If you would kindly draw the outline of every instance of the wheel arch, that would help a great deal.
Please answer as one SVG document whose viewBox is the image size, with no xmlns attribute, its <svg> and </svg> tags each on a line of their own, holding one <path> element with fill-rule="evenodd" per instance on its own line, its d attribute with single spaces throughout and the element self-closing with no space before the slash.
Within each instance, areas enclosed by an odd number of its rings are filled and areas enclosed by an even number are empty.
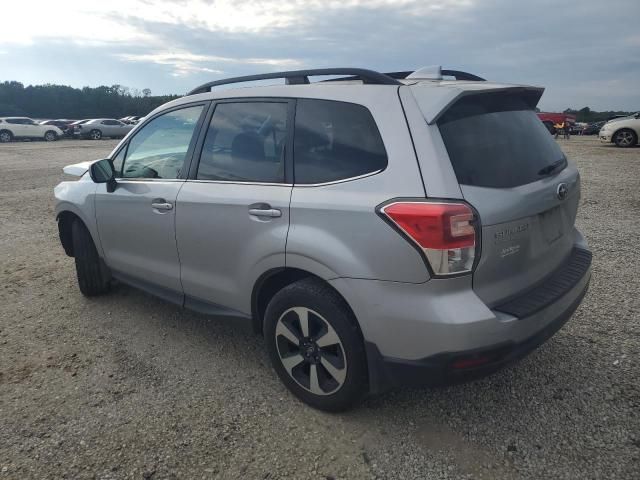
<svg viewBox="0 0 640 480">
<path fill-rule="evenodd" d="M 363 339 L 362 330 L 352 308 L 351 307 L 344 296 L 329 282 L 323 278 L 306 270 L 290 267 L 282 267 L 278 268 L 274 268 L 262 274 L 255 283 L 252 291 L 251 300 L 252 325 L 255 333 L 263 333 L 264 315 L 267 306 L 270 300 L 278 291 L 295 282 L 307 278 L 311 278 L 321 282 L 337 294 L 341 299 L 348 310 L 351 317 L 354 321 L 360 336 Z"/>
<path fill-rule="evenodd" d="M 83 223 L 84 226 L 87 227 L 83 220 L 74 212 L 67 210 L 62 210 L 56 217 L 58 228 L 60 241 L 67 256 L 74 258 L 72 234 L 72 226 L 74 221 L 78 220 Z"/>
<path fill-rule="evenodd" d="M 100 243 L 95 237 L 96 234 L 94 233 L 87 222 L 82 217 L 82 216 L 70 209 L 63 209 L 56 215 L 56 219 L 58 226 L 59 236 L 64 250 L 67 255 L 74 258 L 72 234 L 72 226 L 75 220 L 79 220 L 88 232 L 101 257 L 100 252 L 101 252 Z"/>
</svg>

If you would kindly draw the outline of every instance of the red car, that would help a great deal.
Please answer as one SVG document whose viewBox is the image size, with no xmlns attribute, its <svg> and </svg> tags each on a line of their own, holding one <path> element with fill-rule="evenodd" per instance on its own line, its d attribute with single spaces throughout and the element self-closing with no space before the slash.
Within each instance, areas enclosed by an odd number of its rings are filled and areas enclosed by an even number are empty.
<svg viewBox="0 0 640 480">
<path fill-rule="evenodd" d="M 566 122 L 572 124 L 576 122 L 576 117 L 573 115 L 562 113 L 539 112 L 537 114 L 540 119 L 549 131 L 551 134 L 555 134 L 556 128 L 555 130 L 554 124 Z"/>
</svg>

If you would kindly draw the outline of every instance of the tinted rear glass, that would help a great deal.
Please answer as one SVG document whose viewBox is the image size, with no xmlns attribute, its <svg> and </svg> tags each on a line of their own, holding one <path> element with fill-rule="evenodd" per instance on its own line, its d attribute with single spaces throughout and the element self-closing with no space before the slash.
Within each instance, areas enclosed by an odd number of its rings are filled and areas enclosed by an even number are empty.
<svg viewBox="0 0 640 480">
<path fill-rule="evenodd" d="M 518 96 L 501 94 L 484 94 L 465 97 L 452 106 L 437 122 L 458 180 L 459 184 L 496 188 L 510 188 L 534 182 L 551 173 L 556 173 L 566 167 L 566 158 L 557 144 L 533 110 Z M 557 165 L 555 169 L 549 165 Z"/>
<path fill-rule="evenodd" d="M 316 184 L 351 178 L 382 170 L 387 167 L 387 155 L 375 121 L 368 109 L 360 105 L 336 101 L 307 99 L 298 99 L 297 104 L 294 141 L 294 176 L 296 184 Z"/>
</svg>

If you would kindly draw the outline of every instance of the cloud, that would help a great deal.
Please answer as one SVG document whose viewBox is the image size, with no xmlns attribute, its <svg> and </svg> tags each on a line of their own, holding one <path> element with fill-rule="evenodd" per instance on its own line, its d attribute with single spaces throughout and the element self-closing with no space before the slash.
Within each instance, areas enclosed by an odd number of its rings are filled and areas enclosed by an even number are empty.
<svg viewBox="0 0 640 480">
<path fill-rule="evenodd" d="M 217 74 L 221 74 L 225 71 L 205 66 L 212 64 L 239 64 L 275 66 L 281 68 L 289 68 L 301 65 L 299 61 L 292 59 L 264 58 L 237 58 L 208 55 L 203 55 L 186 52 L 157 52 L 153 53 L 134 54 L 130 53 L 118 53 L 113 56 L 129 62 L 134 62 L 153 63 L 161 65 L 168 65 L 173 67 L 172 75 L 177 76 L 185 76 L 195 72 L 203 72 Z"/>
<path fill-rule="evenodd" d="M 370 68 L 383 71 L 405 70 L 435 64 L 465 70 L 499 81 L 546 86 L 541 107 L 552 110 L 588 105 L 596 109 L 640 109 L 640 65 L 637 20 L 640 15 L 638 0 L 608 0 L 606 11 L 626 11 L 624 16 L 604 15 L 601 2 L 590 0 L 560 6 L 556 0 L 390 0 L 110 0 L 96 9 L 82 2 L 68 9 L 48 9 L 45 16 L 32 13 L 41 10 L 41 2 L 22 0 L 0 17 L 0 44 L 5 52 L 0 78 L 39 83 L 58 81 L 74 84 L 117 83 L 137 88 L 152 87 L 154 93 L 184 92 L 198 84 L 221 77 L 307 67 L 349 66 Z"/>
</svg>

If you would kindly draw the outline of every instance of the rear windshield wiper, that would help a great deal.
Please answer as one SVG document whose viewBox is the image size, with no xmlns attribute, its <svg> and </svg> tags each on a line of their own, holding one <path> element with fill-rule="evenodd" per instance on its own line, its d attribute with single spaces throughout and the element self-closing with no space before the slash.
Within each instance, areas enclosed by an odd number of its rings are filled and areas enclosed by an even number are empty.
<svg viewBox="0 0 640 480">
<path fill-rule="evenodd" d="M 541 176 L 547 176 L 552 174 L 557 171 L 561 166 L 563 169 L 566 164 L 566 158 L 563 158 L 553 163 L 548 165 L 540 170 L 539 169 L 538 175 Z"/>
</svg>

